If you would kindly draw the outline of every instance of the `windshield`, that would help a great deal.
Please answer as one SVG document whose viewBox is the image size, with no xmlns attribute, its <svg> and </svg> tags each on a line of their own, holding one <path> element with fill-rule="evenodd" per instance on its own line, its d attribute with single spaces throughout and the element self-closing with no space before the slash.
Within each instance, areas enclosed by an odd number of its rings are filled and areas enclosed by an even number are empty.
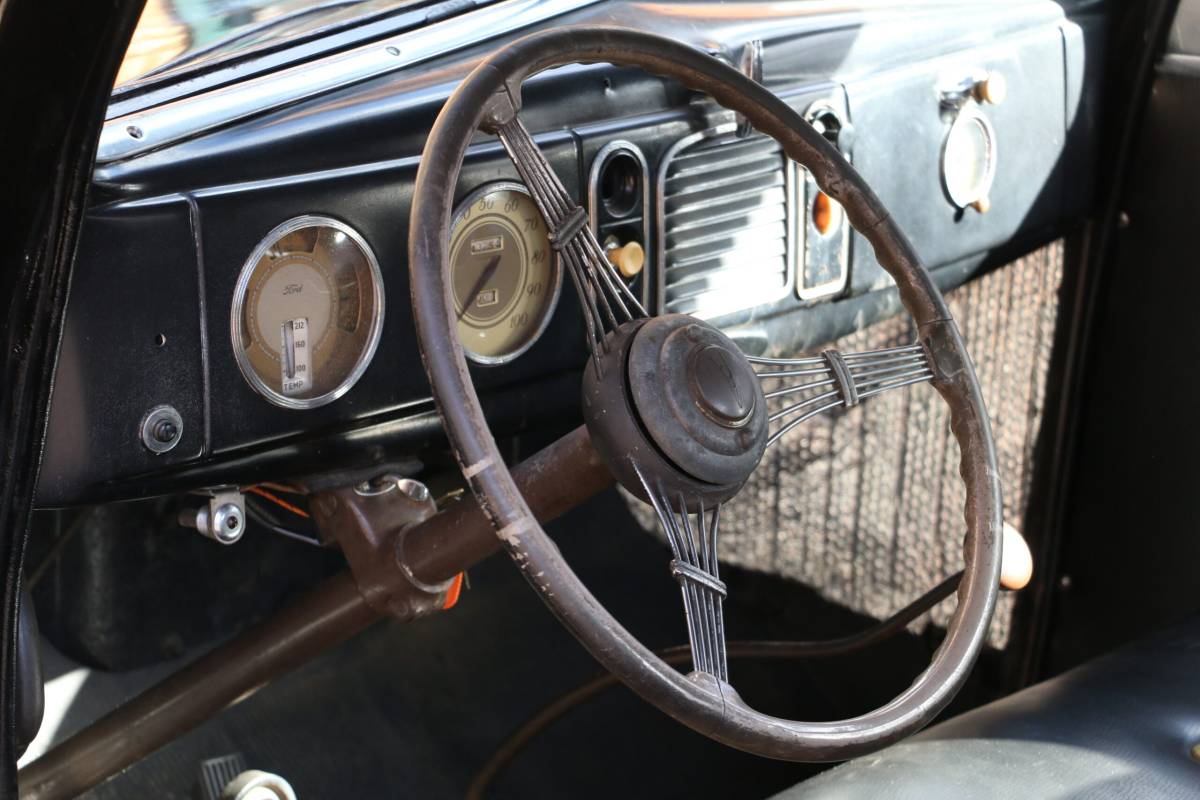
<svg viewBox="0 0 1200 800">
<path fill-rule="evenodd" d="M 191 70 L 233 57 L 363 22 L 367 19 L 417 7 L 438 4 L 433 0 L 148 0 L 144 9 L 117 77 L 115 88 L 128 86 L 147 78 L 157 78 L 173 73 Z"/>
</svg>

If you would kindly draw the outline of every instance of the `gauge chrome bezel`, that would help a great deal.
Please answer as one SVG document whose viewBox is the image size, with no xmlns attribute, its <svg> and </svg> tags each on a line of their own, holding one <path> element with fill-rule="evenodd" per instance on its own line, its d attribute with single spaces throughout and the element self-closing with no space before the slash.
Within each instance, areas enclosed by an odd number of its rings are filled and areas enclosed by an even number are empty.
<svg viewBox="0 0 1200 800">
<path fill-rule="evenodd" d="M 973 102 L 968 102 L 958 112 L 943 138 L 939 160 L 942 187 L 947 197 L 954 206 L 960 209 L 965 209 L 977 201 L 989 195 L 996 176 L 996 158 L 997 140 L 995 128 L 986 114 Z M 958 131 L 969 125 L 977 125 L 982 132 L 985 143 L 984 155 L 986 162 L 982 178 L 966 192 L 959 191 L 959 187 L 951 186 L 947 166 L 948 148 L 951 140 Z"/>
<path fill-rule="evenodd" d="M 500 356 L 487 356 L 476 353 L 460 339 L 466 357 L 472 362 L 485 366 L 498 366 L 512 362 L 530 349 L 541 337 L 549 325 L 558 304 L 561 292 L 563 274 L 559 252 L 551 247 L 552 257 L 551 262 L 553 271 L 551 296 L 542 319 L 527 342 L 515 350 Z M 473 203 L 486 194 L 498 191 L 517 191 L 533 200 L 531 193 L 523 183 L 512 181 L 495 181 L 477 187 L 464 197 L 454 209 L 451 220 L 450 235 L 452 240 L 455 229 Z M 446 265 L 452 272 L 454 265 L 450 262 Z"/>
<path fill-rule="evenodd" d="M 345 222 L 328 216 L 308 214 L 289 219 L 272 229 L 253 250 L 241 269 L 234 291 L 230 329 L 231 342 L 239 369 L 249 385 L 272 404 L 286 409 L 301 410 L 317 408 L 333 402 L 346 394 L 358 381 L 372 360 L 381 338 L 384 321 L 385 303 L 382 275 L 378 260 L 373 250 L 361 234 Z M 365 347 L 360 353 L 350 373 L 332 390 L 313 398 L 296 398 L 286 396 L 266 384 L 254 369 L 241 346 L 242 332 L 241 320 L 250 280 L 259 262 L 276 242 L 295 231 L 311 227 L 328 227 L 347 235 L 361 250 L 369 268 L 374 306 L 370 330 Z"/>
</svg>

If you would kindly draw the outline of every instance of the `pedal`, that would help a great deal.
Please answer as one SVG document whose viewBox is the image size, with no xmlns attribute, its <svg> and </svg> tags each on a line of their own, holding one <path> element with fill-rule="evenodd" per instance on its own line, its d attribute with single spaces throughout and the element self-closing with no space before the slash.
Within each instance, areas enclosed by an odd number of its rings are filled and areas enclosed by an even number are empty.
<svg viewBox="0 0 1200 800">
<path fill-rule="evenodd" d="M 295 792 L 287 781 L 280 776 L 265 771 L 248 769 L 244 758 L 240 752 L 202 761 L 196 794 L 197 800 L 297 800 Z"/>
</svg>

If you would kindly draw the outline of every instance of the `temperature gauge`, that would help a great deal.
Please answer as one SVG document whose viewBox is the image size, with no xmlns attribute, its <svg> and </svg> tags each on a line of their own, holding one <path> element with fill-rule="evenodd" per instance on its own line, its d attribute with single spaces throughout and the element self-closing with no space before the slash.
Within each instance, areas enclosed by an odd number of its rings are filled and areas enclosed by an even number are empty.
<svg viewBox="0 0 1200 800">
<path fill-rule="evenodd" d="M 362 237 L 345 224 L 329 218 L 308 216 L 289 221 L 270 232 L 247 260 L 236 287 L 231 316 L 232 340 L 240 369 L 250 385 L 272 403 L 286 408 L 311 408 L 329 403 L 346 393 L 364 372 L 379 342 L 383 316 L 383 292 L 378 262 Z"/>
<path fill-rule="evenodd" d="M 302 395 L 310 389 L 312 384 L 311 361 L 309 355 L 311 351 L 307 339 L 307 318 L 299 318 L 285 321 L 281 327 L 282 343 L 281 381 L 283 394 L 289 396 Z"/>
</svg>

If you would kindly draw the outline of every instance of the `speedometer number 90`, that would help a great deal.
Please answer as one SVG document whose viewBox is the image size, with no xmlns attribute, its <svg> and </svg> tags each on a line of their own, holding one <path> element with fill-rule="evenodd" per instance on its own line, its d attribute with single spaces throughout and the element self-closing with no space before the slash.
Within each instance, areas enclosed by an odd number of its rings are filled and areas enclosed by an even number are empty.
<svg viewBox="0 0 1200 800">
<path fill-rule="evenodd" d="M 450 244 L 450 275 L 459 338 L 469 358 L 478 363 L 495 365 L 511 361 L 532 346 L 548 323 L 560 290 L 561 276 L 557 256 L 550 245 L 546 223 L 523 185 L 515 183 L 494 183 L 480 188 L 467 197 L 454 213 Z"/>
</svg>

